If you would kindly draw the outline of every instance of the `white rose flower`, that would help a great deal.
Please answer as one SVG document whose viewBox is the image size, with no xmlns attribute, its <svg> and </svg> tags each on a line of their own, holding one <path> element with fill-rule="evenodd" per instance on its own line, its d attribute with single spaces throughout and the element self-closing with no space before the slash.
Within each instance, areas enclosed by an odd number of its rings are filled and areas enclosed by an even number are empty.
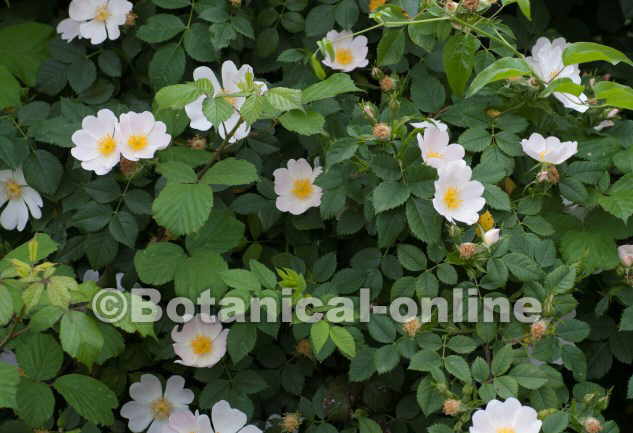
<svg viewBox="0 0 633 433">
<path fill-rule="evenodd" d="M 313 169 L 307 161 L 303 158 L 298 160 L 290 159 L 287 163 L 287 168 L 278 168 L 273 172 L 274 180 L 274 188 L 275 192 L 278 196 L 276 200 L 276 207 L 283 212 L 289 212 L 294 215 L 302 214 L 310 208 L 320 206 L 322 193 L 322 189 L 314 184 L 315 179 L 321 174 L 322 168 L 317 166 Z"/>
<path fill-rule="evenodd" d="M 521 143 L 523 151 L 529 156 L 538 161 L 557 165 L 562 163 L 578 152 L 578 143 L 574 141 L 561 142 L 559 138 L 552 136 L 546 138 L 537 133 L 533 133 L 528 139 L 523 139 Z"/>
<path fill-rule="evenodd" d="M 494 228 L 487 231 L 483 234 L 483 241 L 485 245 L 489 247 L 495 244 L 500 238 L 500 229 L 496 229 Z"/>
<path fill-rule="evenodd" d="M 214 97 L 241 93 L 248 89 L 248 82 L 254 79 L 254 73 L 251 65 L 242 65 L 239 70 L 233 61 L 226 61 L 222 64 L 221 73 L 222 83 L 220 83 L 211 69 L 204 66 L 196 68 L 193 73 L 194 81 L 206 79 L 212 83 Z M 190 127 L 197 130 L 206 131 L 212 128 L 212 123 L 207 119 L 202 110 L 203 104 L 207 96 L 203 94 L 193 102 L 185 106 L 186 113 L 190 120 Z M 219 136 L 223 139 L 234 130 L 240 121 L 239 110 L 247 98 L 239 96 L 226 96 L 225 100 L 233 106 L 234 111 L 230 118 L 222 123 L 218 129 Z M 251 129 L 249 124 L 243 121 L 228 142 L 233 143 L 247 137 Z M 266 83 L 259 81 L 253 81 L 261 93 L 267 92 Z"/>
<path fill-rule="evenodd" d="M 617 248 L 619 258 L 623 266 L 628 267 L 633 266 L 633 245 L 626 245 L 622 245 Z"/>
<path fill-rule="evenodd" d="M 169 426 L 170 432 L 167 428 L 162 433 L 171 433 L 171 431 L 177 433 L 214 433 L 211 424 L 209 417 L 206 415 L 200 415 L 198 411 L 194 414 L 188 411 L 186 412 L 180 412 L 172 414 L 169 419 Z"/>
<path fill-rule="evenodd" d="M 417 134 L 418 145 L 421 151 L 422 157 L 426 164 L 437 169 L 443 166 L 448 162 L 462 160 L 465 154 L 464 148 L 458 144 L 449 144 L 449 133 L 436 127 L 427 127 L 424 131 L 424 136 Z"/>
<path fill-rule="evenodd" d="M 129 112 L 121 115 L 115 135 L 115 139 L 120 145 L 122 155 L 127 159 L 131 161 L 137 161 L 140 159 L 148 159 L 153 158 L 156 151 L 164 149 L 168 146 L 171 140 L 171 136 L 166 133 L 166 125 L 161 121 L 156 120 L 151 112 L 146 111 L 141 113 Z"/>
<path fill-rule="evenodd" d="M 227 347 L 227 338 L 229 331 L 228 329 L 223 329 L 222 324 L 213 316 L 208 316 L 200 314 L 195 317 L 182 326 L 180 332 L 177 325 L 174 328 L 171 335 L 174 342 L 173 347 L 175 352 L 181 359 L 174 362 L 184 365 L 201 368 L 211 367 L 218 363 L 225 354 Z"/>
<path fill-rule="evenodd" d="M 532 408 L 528 406 L 522 406 L 520 402 L 514 398 L 510 398 L 502 402 L 496 399 L 489 402 L 484 410 L 477 410 L 472 417 L 472 425 L 469 430 L 469 433 L 539 433 L 541 428 L 542 423 L 537 417 L 537 412 Z"/>
<path fill-rule="evenodd" d="M 133 401 L 127 402 L 121 409 L 121 416 L 129 420 L 128 427 L 133 433 L 142 432 L 149 426 L 148 433 L 163 433 L 168 424 L 169 419 L 172 414 L 188 411 L 188 405 L 194 400 L 194 393 L 190 390 L 184 388 L 185 380 L 180 376 L 171 376 L 167 381 L 164 393 L 160 380 L 156 376 L 149 374 L 143 374 L 140 381 L 132 384 L 129 391 Z"/>
<path fill-rule="evenodd" d="M 448 131 L 448 125 L 443 122 L 439 120 L 429 118 L 425 121 L 419 122 L 414 122 L 410 123 L 411 126 L 417 129 L 433 128 L 434 127 L 439 129 L 442 131 Z"/>
<path fill-rule="evenodd" d="M 33 218 L 37 219 L 41 218 L 41 209 L 43 202 L 39 193 L 27 184 L 21 169 L 15 170 L 0 170 L 0 208 L 6 203 L 8 203 L 0 215 L 0 225 L 7 230 L 15 230 L 22 231 L 25 227 L 29 219 L 29 213 Z"/>
<path fill-rule="evenodd" d="M 73 0 L 69 7 L 69 12 L 70 18 L 81 23 L 79 26 L 79 34 L 85 38 L 90 39 L 91 43 L 95 45 L 103 42 L 108 38 L 113 41 L 120 37 L 120 32 L 119 27 L 125 23 L 127 15 L 133 8 L 132 3 L 126 0 Z"/>
<path fill-rule="evenodd" d="M 333 59 L 328 52 L 322 61 L 322 63 L 333 69 L 349 72 L 357 68 L 367 66 L 368 62 L 367 56 L 368 50 L 367 44 L 369 40 L 364 36 L 353 37 L 353 33 L 349 31 L 338 32 L 333 29 L 326 34 L 326 39 L 331 43 L 334 54 Z"/>
<path fill-rule="evenodd" d="M 82 129 L 77 131 L 72 135 L 71 139 L 75 145 L 71 150 L 72 156 L 80 161 L 82 168 L 89 171 L 93 171 L 98 175 L 106 175 L 120 161 L 120 146 L 115 137 L 115 133 L 118 123 L 116 116 L 111 110 L 103 109 L 98 112 L 96 117 L 91 115 L 85 117 L 82 121 Z"/>
<path fill-rule="evenodd" d="M 532 48 L 532 56 L 526 58 L 526 60 L 538 77 L 546 83 L 561 78 L 570 78 L 575 84 L 581 84 L 580 71 L 578 65 L 571 65 L 565 66 L 563 63 L 563 53 L 568 44 L 564 38 L 558 38 L 551 41 L 544 37 L 540 37 Z M 590 107 L 586 104 L 587 98 L 583 93 L 578 96 L 569 93 L 553 92 L 554 97 L 560 101 L 565 107 L 573 109 L 580 112 L 585 112 Z"/>
<path fill-rule="evenodd" d="M 449 162 L 438 169 L 438 180 L 434 182 L 435 188 L 435 195 L 433 201 L 433 205 L 436 211 L 443 216 L 450 222 L 459 221 L 471 225 L 476 223 L 479 217 L 478 212 L 485 206 L 485 201 L 482 195 L 484 191 L 484 186 L 478 181 L 471 181 L 472 171 L 463 160 Z"/>
<path fill-rule="evenodd" d="M 61 39 L 70 42 L 76 38 L 81 38 L 80 31 L 80 26 L 81 22 L 73 20 L 72 18 L 66 18 L 58 24 L 56 29 L 58 34 L 60 34 Z"/>
<path fill-rule="evenodd" d="M 216 403 L 215 403 L 211 410 L 211 415 L 213 426 L 213 432 L 218 433 L 262 433 L 262 431 L 257 427 L 253 425 L 246 425 L 247 417 L 243 412 L 238 409 L 233 409 L 227 401 L 222 400 Z"/>
</svg>

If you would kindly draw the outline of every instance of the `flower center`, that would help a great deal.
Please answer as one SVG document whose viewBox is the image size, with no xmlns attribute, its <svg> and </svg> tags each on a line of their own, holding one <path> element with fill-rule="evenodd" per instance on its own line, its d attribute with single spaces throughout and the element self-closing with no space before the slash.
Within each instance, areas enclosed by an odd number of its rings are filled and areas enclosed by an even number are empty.
<svg viewBox="0 0 633 433">
<path fill-rule="evenodd" d="M 115 151 L 116 147 L 116 143 L 111 135 L 107 135 L 100 139 L 97 144 L 97 148 L 100 154 L 104 156 L 109 156 Z"/>
<path fill-rule="evenodd" d="M 129 137 L 128 142 L 129 147 L 133 149 L 135 151 L 139 151 L 143 149 L 148 145 L 148 141 L 147 136 L 143 135 L 133 135 Z"/>
<path fill-rule="evenodd" d="M 105 22 L 111 15 L 106 5 L 103 5 L 98 7 L 96 11 L 95 20 L 99 21 L 100 22 Z"/>
<path fill-rule="evenodd" d="M 443 200 L 447 208 L 453 210 L 459 208 L 462 202 L 459 195 L 459 191 L 453 187 L 449 187 L 444 194 Z"/>
<path fill-rule="evenodd" d="M 198 335 L 190 342 L 194 354 L 199 355 L 206 355 L 212 351 L 213 344 L 212 340 L 208 337 L 203 335 Z"/>
<path fill-rule="evenodd" d="M 223 99 L 234 107 L 236 107 L 237 102 L 237 98 L 235 97 L 228 96 L 224 96 Z M 220 92 L 221 94 L 228 95 L 233 93 L 225 89 L 221 89 Z"/>
<path fill-rule="evenodd" d="M 154 418 L 158 420 L 163 420 L 168 419 L 171 413 L 172 409 L 172 404 L 166 399 L 161 397 L 151 403 L 151 409 L 154 415 Z"/>
<path fill-rule="evenodd" d="M 309 179 L 296 179 L 293 184 L 292 194 L 297 198 L 301 200 L 307 199 L 311 196 L 314 189 L 313 185 Z"/>
<path fill-rule="evenodd" d="M 549 75 L 549 81 L 553 80 L 555 78 L 559 75 L 560 71 L 556 70 L 555 71 L 551 71 Z"/>
<path fill-rule="evenodd" d="M 22 193 L 22 186 L 13 180 L 8 180 L 5 184 L 6 193 L 9 199 L 12 200 L 21 197 Z"/>
<path fill-rule="evenodd" d="M 336 50 L 335 58 L 336 62 L 342 65 L 347 65 L 351 63 L 353 59 L 353 56 L 351 51 L 352 50 L 348 49 L 341 48 Z"/>
<path fill-rule="evenodd" d="M 515 429 L 511 427 L 501 427 L 503 428 L 498 428 L 496 429 L 496 433 L 516 433 Z"/>
<path fill-rule="evenodd" d="M 549 150 L 544 150 L 539 153 L 539 158 L 542 162 L 543 161 L 545 157 L 549 152 Z"/>
<path fill-rule="evenodd" d="M 426 153 L 426 157 L 429 158 L 442 158 L 442 155 L 440 153 L 431 151 L 431 152 Z"/>
</svg>

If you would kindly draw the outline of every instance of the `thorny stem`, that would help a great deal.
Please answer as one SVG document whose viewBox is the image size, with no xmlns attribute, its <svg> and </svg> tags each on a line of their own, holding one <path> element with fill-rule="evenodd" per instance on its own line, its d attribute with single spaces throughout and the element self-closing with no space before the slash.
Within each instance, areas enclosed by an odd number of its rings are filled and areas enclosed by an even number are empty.
<svg viewBox="0 0 633 433">
<path fill-rule="evenodd" d="M 231 131 L 226 136 L 223 141 L 214 153 L 210 161 L 205 165 L 203 169 L 198 176 L 198 180 L 200 180 L 208 170 L 211 166 L 221 155 L 225 148 L 229 146 L 229 140 L 233 137 L 237 130 L 242 124 L 244 121 L 244 119 L 240 117 L 239 121 L 237 123 Z"/>
</svg>

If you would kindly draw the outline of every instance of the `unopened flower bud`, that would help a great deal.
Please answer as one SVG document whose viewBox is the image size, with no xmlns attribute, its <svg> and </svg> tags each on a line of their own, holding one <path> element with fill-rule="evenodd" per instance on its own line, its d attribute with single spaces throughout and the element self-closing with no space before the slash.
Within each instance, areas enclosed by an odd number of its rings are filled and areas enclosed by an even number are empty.
<svg viewBox="0 0 633 433">
<path fill-rule="evenodd" d="M 598 99 L 596 98 L 591 98 L 587 100 L 587 103 L 590 105 L 594 105 L 598 104 Z"/>
<path fill-rule="evenodd" d="M 619 246 L 617 250 L 620 261 L 623 266 L 628 268 L 633 266 L 633 245 L 627 244 Z"/>
<path fill-rule="evenodd" d="M 443 406 L 443 413 L 448 416 L 454 416 L 458 414 L 461 410 L 461 402 L 460 400 L 452 399 L 448 399 L 444 401 Z"/>
<path fill-rule="evenodd" d="M 297 432 L 302 422 L 302 418 L 298 412 L 294 412 L 292 413 L 286 413 L 282 418 L 279 424 L 282 432 L 289 433 L 293 433 Z"/>
<path fill-rule="evenodd" d="M 241 0 L 229 0 L 229 2 L 233 7 L 237 8 L 241 7 Z"/>
<path fill-rule="evenodd" d="M 301 339 L 297 344 L 295 349 L 297 353 L 308 358 L 312 358 L 313 354 L 312 353 L 312 349 L 310 341 L 307 339 Z"/>
<path fill-rule="evenodd" d="M 371 74 L 372 76 L 375 80 L 379 80 L 383 78 L 384 74 L 381 69 L 375 66 L 373 68 L 372 66 Z"/>
<path fill-rule="evenodd" d="M 489 247 L 496 243 L 499 240 L 500 236 L 500 229 L 491 229 L 487 231 L 486 231 L 483 236 L 483 241 L 485 245 Z"/>
<path fill-rule="evenodd" d="M 197 135 L 187 141 L 190 148 L 197 150 L 204 150 L 206 147 L 207 141 L 205 137 L 198 135 Z"/>
<path fill-rule="evenodd" d="M 445 4 L 445 8 L 447 12 L 452 13 L 456 11 L 459 5 L 458 3 L 450 0 L 447 0 Z"/>
<path fill-rule="evenodd" d="M 138 17 L 138 15 L 132 12 L 130 12 L 126 15 L 126 19 L 124 25 L 130 27 L 134 26 Z"/>
<path fill-rule="evenodd" d="M 493 108 L 490 108 L 486 110 L 486 115 L 491 118 L 493 119 L 499 117 L 502 113 L 502 112 L 498 110 Z"/>
<path fill-rule="evenodd" d="M 530 332 L 533 341 L 537 341 L 541 339 L 545 334 L 548 328 L 548 324 L 547 321 L 543 320 L 539 320 L 531 325 Z"/>
<path fill-rule="evenodd" d="M 386 75 L 380 79 L 379 82 L 380 87 L 383 92 L 389 92 L 393 90 L 395 86 L 395 82 L 393 78 L 388 75 Z"/>
<path fill-rule="evenodd" d="M 589 417 L 584 420 L 583 425 L 584 428 L 587 433 L 598 433 L 602 431 L 603 427 L 599 420 L 593 417 Z"/>
<path fill-rule="evenodd" d="M 373 133 L 373 136 L 379 140 L 384 141 L 388 141 L 391 136 L 391 128 L 386 124 L 381 122 L 374 125 L 372 133 Z"/>
<path fill-rule="evenodd" d="M 606 117 L 609 119 L 611 119 L 618 115 L 620 111 L 619 109 L 613 109 L 608 112 Z"/>
<path fill-rule="evenodd" d="M 507 194 L 511 196 L 512 192 L 516 189 L 516 184 L 510 177 L 506 177 L 503 181 L 503 183 L 502 187 Z"/>
<path fill-rule="evenodd" d="M 560 176 L 558 171 L 554 165 L 551 165 L 540 171 L 537 175 L 537 181 L 540 183 L 546 182 L 552 184 L 556 184 L 560 181 Z"/>
<path fill-rule="evenodd" d="M 405 334 L 410 337 L 414 337 L 419 331 L 421 329 L 422 325 L 420 321 L 417 317 L 411 317 L 406 321 L 402 324 L 402 328 Z"/>
<path fill-rule="evenodd" d="M 134 175 L 135 175 L 139 168 L 139 165 L 137 161 L 132 161 L 127 159 L 123 157 L 121 157 L 119 164 L 120 164 L 120 168 L 121 172 L 124 176 L 129 178 L 130 177 Z"/>
<path fill-rule="evenodd" d="M 449 235 L 451 238 L 455 238 L 459 237 L 462 233 L 462 229 L 458 226 L 455 224 L 451 224 L 448 229 Z"/>
<path fill-rule="evenodd" d="M 462 6 L 467 9 L 471 11 L 475 11 L 479 7 L 480 1 L 478 0 L 463 0 L 462 2 Z"/>
<path fill-rule="evenodd" d="M 458 251 L 461 259 L 467 260 L 473 257 L 477 252 L 477 245 L 471 242 L 464 242 L 458 246 Z"/>
<path fill-rule="evenodd" d="M 364 102 L 360 104 L 361 108 L 361 109 L 365 115 L 372 123 L 376 122 L 377 115 L 377 111 L 375 105 L 370 102 Z"/>
</svg>

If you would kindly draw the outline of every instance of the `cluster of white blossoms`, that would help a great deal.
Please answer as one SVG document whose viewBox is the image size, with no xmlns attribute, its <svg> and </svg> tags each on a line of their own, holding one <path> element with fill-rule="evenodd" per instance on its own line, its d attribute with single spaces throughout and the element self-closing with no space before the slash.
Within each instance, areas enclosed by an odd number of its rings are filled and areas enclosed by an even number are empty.
<svg viewBox="0 0 633 433">
<path fill-rule="evenodd" d="M 233 112 L 229 118 L 220 124 L 217 132 L 223 140 L 232 133 L 228 141 L 232 143 L 247 137 L 250 132 L 250 125 L 242 120 L 239 111 L 246 100 L 245 96 L 234 96 L 249 90 L 252 84 L 255 90 L 260 94 L 265 93 L 268 89 L 264 82 L 254 80 L 253 68 L 249 65 L 243 65 L 238 69 L 233 61 L 224 61 L 221 68 L 221 83 L 209 67 L 204 66 L 196 68 L 193 73 L 194 81 L 205 79 L 209 81 L 213 87 L 213 97 L 219 97 L 225 95 L 224 99 L 233 107 Z M 204 114 L 203 105 L 208 96 L 202 95 L 193 102 L 185 106 L 186 113 L 190 120 L 190 127 L 197 130 L 204 131 L 211 129 L 213 125 Z"/>
<path fill-rule="evenodd" d="M 22 231 L 25 227 L 29 219 L 29 214 L 36 219 L 41 218 L 41 209 L 43 202 L 39 193 L 27 184 L 22 169 L 14 170 L 0 170 L 0 208 L 5 206 L 0 216 L 0 225 L 7 230 L 15 230 Z"/>
<path fill-rule="evenodd" d="M 211 410 L 211 421 L 207 415 L 190 412 L 189 406 L 193 401 L 195 396 L 193 391 L 185 388 L 185 379 L 180 376 L 172 376 L 168 379 L 164 391 L 160 381 L 156 376 L 149 374 L 143 374 L 139 382 L 131 384 L 129 391 L 132 400 L 123 405 L 121 409 L 121 416 L 128 419 L 128 429 L 135 433 L 142 432 L 147 429 L 147 433 L 261 433 L 260 429 L 252 425 L 246 425 L 247 417 L 242 411 L 233 408 L 224 400 L 216 402 Z"/>
<path fill-rule="evenodd" d="M 175 325 L 171 335 L 174 342 L 173 346 L 175 354 L 182 359 L 176 361 L 176 363 L 199 368 L 207 368 L 212 367 L 219 362 L 226 353 L 227 345 L 228 329 L 223 329 L 222 325 L 216 317 L 200 314 L 184 324 L 180 330 Z"/>
<path fill-rule="evenodd" d="M 458 144 L 449 144 L 449 137 L 448 128 L 444 123 L 431 119 L 431 120 L 419 123 L 411 123 L 416 128 L 424 128 L 424 136 L 417 134 L 418 145 L 425 163 L 433 168 L 437 169 L 438 179 L 435 183 L 435 195 L 433 201 L 433 205 L 436 211 L 452 223 L 458 221 L 471 225 L 476 223 L 479 218 L 478 212 L 485 206 L 485 200 L 482 196 L 485 188 L 481 182 L 472 180 L 472 171 L 463 158 L 465 154 L 464 148 Z"/>
<path fill-rule="evenodd" d="M 125 0 L 74 0 L 70 3 L 69 10 L 69 18 L 63 20 L 58 24 L 57 31 L 60 35 L 61 39 L 70 42 L 76 38 L 82 38 L 89 39 L 92 44 L 96 45 L 105 41 L 106 39 L 115 40 L 120 37 L 120 32 L 119 27 L 125 24 L 128 15 L 131 11 L 133 7 L 132 2 Z"/>
<path fill-rule="evenodd" d="M 342 71 L 349 72 L 357 68 L 368 66 L 368 61 L 367 57 L 368 49 L 367 45 L 368 41 L 365 36 L 361 36 L 353 37 L 353 33 L 349 31 L 338 32 L 333 29 L 326 34 L 326 39 L 332 48 L 332 52 L 326 53 L 322 63 L 333 69 Z"/>
<path fill-rule="evenodd" d="M 283 212 L 289 212 L 294 215 L 302 214 L 312 207 L 316 207 L 320 206 L 322 194 L 322 189 L 318 186 L 314 184 L 315 179 L 322 173 L 322 168 L 317 166 L 313 169 L 307 161 L 303 158 L 298 160 L 290 159 L 287 163 L 287 168 L 278 168 L 273 172 L 274 180 L 274 190 L 277 195 L 276 204 L 277 209 Z"/>
<path fill-rule="evenodd" d="M 580 71 L 577 64 L 565 66 L 563 62 L 563 53 L 567 46 L 569 45 L 564 38 L 558 38 L 551 41 L 544 37 L 540 37 L 532 48 L 532 56 L 527 57 L 526 60 L 536 75 L 544 82 L 548 84 L 556 79 L 565 78 L 569 78 L 574 84 L 581 84 Z M 576 96 L 572 94 L 559 92 L 554 92 L 553 95 L 557 99 L 566 107 L 582 113 L 588 110 L 587 96 L 583 94 Z"/>
<path fill-rule="evenodd" d="M 153 158 L 156 151 L 165 149 L 171 141 L 171 136 L 166 133 L 166 124 L 156 120 L 151 112 L 136 113 L 130 112 L 121 115 L 119 120 L 110 109 L 102 109 L 94 116 L 86 116 L 82 122 L 82 129 L 75 132 L 71 138 L 75 146 L 71 150 L 72 156 L 81 161 L 81 166 L 86 170 L 93 171 L 98 175 L 107 174 L 123 157 L 131 161 Z"/>
</svg>

